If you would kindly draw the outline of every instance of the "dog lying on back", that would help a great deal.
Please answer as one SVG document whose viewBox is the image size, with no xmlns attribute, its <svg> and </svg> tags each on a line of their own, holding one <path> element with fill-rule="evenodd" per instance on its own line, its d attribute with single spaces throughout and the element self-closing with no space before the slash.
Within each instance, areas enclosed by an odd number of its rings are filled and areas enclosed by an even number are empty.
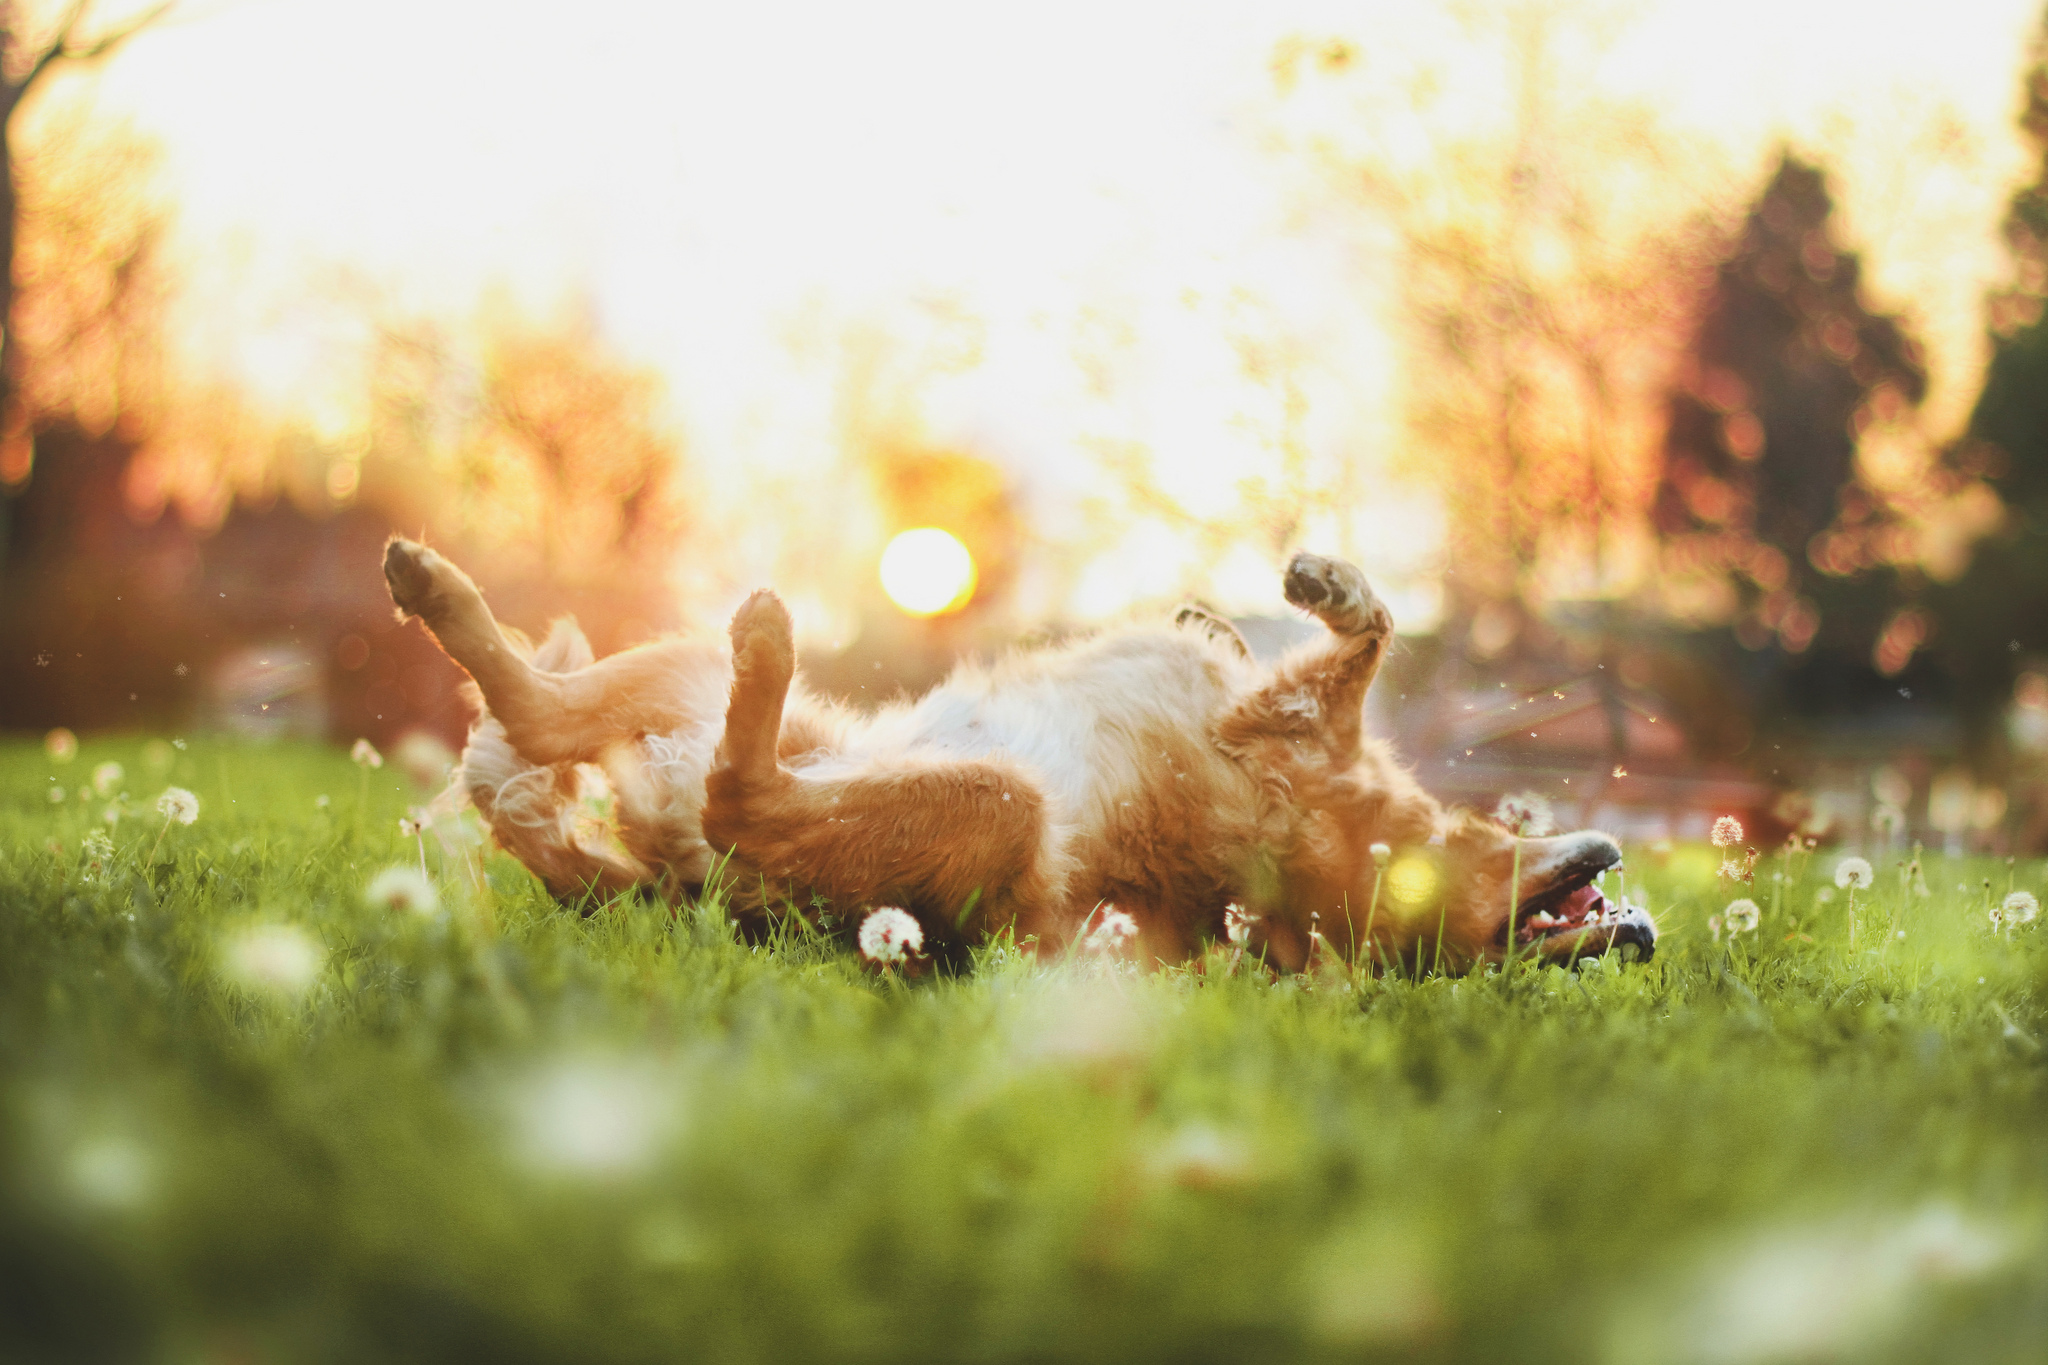
<svg viewBox="0 0 2048 1365">
<path fill-rule="evenodd" d="M 829 907 L 842 927 L 870 905 L 900 905 L 918 918 L 932 952 L 957 956 L 965 943 L 1007 930 L 1044 953 L 1064 950 L 1107 903 L 1134 918 L 1140 962 L 1181 962 L 1226 936 L 1226 909 L 1251 919 L 1250 948 L 1281 968 L 1300 971 L 1320 951 L 1364 963 L 1463 966 L 1515 951 L 1567 962 L 1631 943 L 1647 958 L 1656 932 L 1645 912 L 1606 903 L 1592 879 L 1622 860 L 1619 846 L 1598 832 L 1519 839 L 1494 821 L 1439 806 L 1362 727 L 1364 697 L 1392 638 L 1392 618 L 1354 566 L 1298 553 L 1284 575 L 1285 600 L 1317 617 L 1330 633 L 1269 668 L 1254 661 L 1229 623 L 1192 608 L 1171 626 L 1124 628 L 1064 647 L 1017 654 L 991 667 L 963 665 L 924 698 L 864 715 L 807 694 L 797 677 L 790 615 L 772 592 L 755 592 L 731 620 L 730 647 L 679 638 L 646 644 L 597 661 L 574 623 L 561 620 L 537 650 L 501 630 L 469 577 L 424 545 L 393 538 L 383 568 L 400 616 L 417 615 L 474 682 L 481 708 L 455 777 L 502 844 L 563 900 L 642 887 L 689 895 L 716 881 L 745 925 L 788 907 Z M 612 828 L 593 829 L 580 796 L 601 774 L 612 795 Z M 1410 867 L 1400 902 L 1385 887 L 1387 862 Z"/>
</svg>

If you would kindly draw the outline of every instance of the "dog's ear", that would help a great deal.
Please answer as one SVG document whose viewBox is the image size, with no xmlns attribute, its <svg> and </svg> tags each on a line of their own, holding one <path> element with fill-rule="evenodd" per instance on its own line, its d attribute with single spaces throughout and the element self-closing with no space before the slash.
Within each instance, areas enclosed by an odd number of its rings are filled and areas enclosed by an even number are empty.
<svg viewBox="0 0 2048 1365">
<path fill-rule="evenodd" d="M 566 672 L 588 667 L 594 662 L 594 651 L 573 617 L 564 616 L 554 621 L 544 642 L 532 652 L 530 660 L 534 667 L 551 672 Z"/>
</svg>

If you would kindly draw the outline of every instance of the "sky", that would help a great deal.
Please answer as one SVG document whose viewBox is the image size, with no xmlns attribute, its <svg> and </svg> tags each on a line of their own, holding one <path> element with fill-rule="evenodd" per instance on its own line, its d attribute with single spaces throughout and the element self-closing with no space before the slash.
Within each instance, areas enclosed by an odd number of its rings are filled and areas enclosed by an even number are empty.
<svg viewBox="0 0 2048 1365">
<path fill-rule="evenodd" d="M 408 309 L 462 318 L 493 292 L 535 311 L 586 307 L 608 344 L 665 375 L 696 479 L 737 504 L 762 471 L 803 474 L 838 459 L 852 356 L 880 375 L 899 419 L 1004 463 L 1049 536 L 1082 536 L 1104 449 L 1138 448 L 1189 507 L 1219 513 L 1287 437 L 1285 406 L 1238 363 L 1247 336 L 1280 344 L 1299 361 L 1309 445 L 1376 471 L 1399 444 L 1389 256 L 1355 225 L 1316 211 L 1298 163 L 1276 149 L 1291 125 L 1269 69 L 1276 44 L 1291 36 L 1343 36 L 1361 52 L 1363 73 L 1438 70 L 1480 120 L 1499 110 L 1499 72 L 1474 57 L 1468 8 L 1419 0 L 958 3 L 452 3 L 447 0 L 191 0 L 93 75 L 68 77 L 56 98 L 90 97 L 162 143 L 187 279 L 180 330 L 195 365 L 222 371 L 317 422 L 345 423 L 360 329 L 324 292 L 340 268 Z M 1759 182 L 1780 139 L 1830 160 L 1848 244 L 1863 247 L 1875 302 L 1906 311 L 1928 343 L 1935 381 L 1927 418 L 1950 429 L 1967 410 L 1982 362 L 1981 297 L 2005 268 L 1995 230 L 2006 194 L 2028 172 L 2011 128 L 2025 46 L 2040 0 L 1979 0 L 1947 7 L 1838 0 L 1647 0 L 1639 5 L 1571 6 L 1606 37 L 1586 66 L 1602 95 L 1642 101 L 1740 177 Z M 1235 610 L 1272 601 L 1274 567 L 1249 549 L 1210 564 L 1161 526 L 1136 524 L 1074 574 L 1038 585 L 1026 613 L 1096 616 L 1194 584 Z M 1381 480 L 1351 524 L 1308 528 L 1362 558 L 1407 620 L 1426 620 L 1441 531 L 1427 492 Z"/>
</svg>

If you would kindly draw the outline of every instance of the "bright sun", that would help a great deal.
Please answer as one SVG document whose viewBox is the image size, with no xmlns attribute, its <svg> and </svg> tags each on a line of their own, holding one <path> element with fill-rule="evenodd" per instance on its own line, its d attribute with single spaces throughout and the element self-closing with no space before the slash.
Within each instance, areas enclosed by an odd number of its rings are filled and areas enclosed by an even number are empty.
<svg viewBox="0 0 2048 1365">
<path fill-rule="evenodd" d="M 957 538 L 943 529 L 928 527 L 903 531 L 892 539 L 881 556 L 879 571 L 882 584 L 889 598 L 905 613 L 923 618 L 961 609 L 972 598 L 976 585 L 976 569 L 971 554 Z"/>
</svg>

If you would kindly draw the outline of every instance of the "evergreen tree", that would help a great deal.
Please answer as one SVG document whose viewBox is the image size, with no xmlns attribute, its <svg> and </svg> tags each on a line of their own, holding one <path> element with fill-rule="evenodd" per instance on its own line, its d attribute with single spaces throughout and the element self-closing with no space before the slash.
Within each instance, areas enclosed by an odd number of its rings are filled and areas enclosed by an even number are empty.
<svg viewBox="0 0 2048 1365">
<path fill-rule="evenodd" d="M 1733 603 L 1733 637 L 1756 655 L 1730 658 L 1752 683 L 1753 702 L 1776 711 L 1815 714 L 1895 695 L 1898 683 L 1872 663 L 1873 648 L 1905 589 L 1885 555 L 1890 517 L 1883 501 L 1860 483 L 1855 459 L 1858 434 L 1873 418 L 1898 416 L 1923 400 L 1927 382 L 1918 347 L 1897 318 L 1871 311 L 1860 296 L 1861 261 L 1830 238 L 1831 201 L 1822 172 L 1786 153 L 1748 215 L 1732 251 L 1714 273 L 1679 381 L 1670 396 L 1663 470 L 1652 514 L 1672 575 L 1717 581 Z"/>
<path fill-rule="evenodd" d="M 1954 477 L 1982 477 L 2003 500 L 2008 510 L 2003 528 L 1980 544 L 1968 571 L 1957 583 L 1929 594 L 1943 627 L 1934 648 L 1954 679 L 1958 701 L 1979 731 L 1988 731 L 2009 698 L 2019 670 L 2048 650 L 2048 323 L 2043 322 L 2043 299 L 2048 293 L 2048 23 L 2034 41 L 2020 125 L 2038 169 L 2032 182 L 2014 194 L 2003 229 L 2015 262 L 2014 284 L 1989 302 L 1992 357 L 1964 439 L 1949 455 Z"/>
</svg>

